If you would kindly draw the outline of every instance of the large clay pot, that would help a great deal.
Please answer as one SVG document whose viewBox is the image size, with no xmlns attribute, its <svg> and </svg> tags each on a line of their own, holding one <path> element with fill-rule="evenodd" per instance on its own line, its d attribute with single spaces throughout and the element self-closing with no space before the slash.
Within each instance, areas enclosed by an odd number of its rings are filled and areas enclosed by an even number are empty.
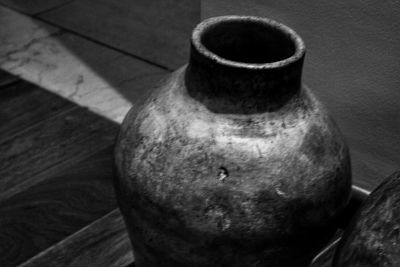
<svg viewBox="0 0 400 267">
<path fill-rule="evenodd" d="M 190 63 L 175 72 L 156 91 L 139 110 L 132 110 L 124 120 L 115 151 L 117 176 L 115 181 L 118 201 L 133 243 L 136 266 L 208 266 L 306 266 L 314 254 L 331 236 L 335 229 L 336 219 L 348 202 L 351 189 L 351 176 L 348 150 L 335 124 L 309 90 L 301 86 L 301 76 L 305 47 L 300 37 L 288 27 L 268 19 L 252 17 L 227 16 L 209 19 L 198 25 L 192 34 Z"/>
</svg>

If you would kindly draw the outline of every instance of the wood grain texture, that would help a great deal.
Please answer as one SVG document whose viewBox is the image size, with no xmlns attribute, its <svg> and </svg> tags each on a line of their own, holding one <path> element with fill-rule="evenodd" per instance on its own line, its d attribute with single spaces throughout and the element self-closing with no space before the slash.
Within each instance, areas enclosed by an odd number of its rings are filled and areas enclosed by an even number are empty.
<svg viewBox="0 0 400 267">
<path fill-rule="evenodd" d="M 56 95 L 47 92 L 30 83 L 26 82 L 20 80 L 0 90 L 0 143 L 6 139 L 10 139 L 16 133 L 41 121 L 54 116 L 62 112 L 65 112 L 75 107 L 76 105 Z"/>
<path fill-rule="evenodd" d="M 42 182 L 0 203 L 0 266 L 13 266 L 31 257 L 77 231 L 116 208 L 116 203 L 112 183 L 112 148 L 110 147 L 78 163 L 63 167 L 46 174 Z M 115 232 L 105 232 L 105 235 L 113 235 Z"/>
<path fill-rule="evenodd" d="M 132 266 L 133 256 L 129 239 L 120 213 L 117 209 L 71 236 L 46 250 L 19 266 L 22 267 L 47 267 L 58 266 L 79 267 L 84 266 L 111 267 Z"/>
<path fill-rule="evenodd" d="M 79 0 L 66 5 L 61 8 L 42 14 L 41 18 L 60 26 L 87 36 L 109 45 L 168 68 L 172 70 L 187 62 L 191 32 L 200 19 L 200 0 L 167 0 L 163 1 L 151 0 L 130 1 L 126 0 L 115 1 L 105 0 Z M 111 19 L 103 19 L 100 23 L 99 18 L 113 18 Z"/>
<path fill-rule="evenodd" d="M 20 11 L 26 13 L 31 14 L 33 15 L 56 7 L 72 1 L 73 0 L 19 0 L 0 0 L 0 4 L 2 4 Z"/>
<path fill-rule="evenodd" d="M 116 133 L 118 129 L 117 125 L 82 108 L 77 107 L 69 111 L 47 119 L 23 131 L 0 144 L 0 201 L 13 195 L 37 183 L 43 179 L 43 176 L 37 176 L 42 172 L 48 169 L 67 164 L 71 161 L 77 161 L 106 147 L 113 144 Z"/>
</svg>

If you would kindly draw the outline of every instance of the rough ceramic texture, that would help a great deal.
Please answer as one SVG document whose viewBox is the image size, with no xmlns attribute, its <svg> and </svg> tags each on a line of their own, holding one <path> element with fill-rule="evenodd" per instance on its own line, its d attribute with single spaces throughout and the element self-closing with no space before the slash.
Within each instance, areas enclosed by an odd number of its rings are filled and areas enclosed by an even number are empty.
<svg viewBox="0 0 400 267">
<path fill-rule="evenodd" d="M 304 54 L 304 44 L 294 32 L 284 26 L 265 19 L 246 17 L 221 17 L 203 22 L 193 31 L 190 64 L 178 70 L 149 98 L 140 111 L 132 110 L 124 120 L 116 148 L 116 163 L 117 177 L 115 181 L 118 200 L 130 233 L 137 266 L 306 266 L 312 256 L 331 236 L 335 228 L 335 220 L 348 201 L 351 187 L 350 168 L 348 150 L 336 126 L 310 92 L 301 87 L 301 71 Z M 263 52 L 266 45 L 269 49 L 258 63 L 257 52 Z M 219 39 L 221 28 L 225 35 Z"/>
<path fill-rule="evenodd" d="M 377 266 L 388 267 L 400 266 L 400 197 L 399 193 L 400 189 L 400 171 L 397 171 L 386 179 L 376 190 L 374 190 L 354 217 L 351 223 L 347 228 L 342 240 L 336 252 L 335 258 L 333 266 L 342 267 L 373 267 Z"/>
</svg>

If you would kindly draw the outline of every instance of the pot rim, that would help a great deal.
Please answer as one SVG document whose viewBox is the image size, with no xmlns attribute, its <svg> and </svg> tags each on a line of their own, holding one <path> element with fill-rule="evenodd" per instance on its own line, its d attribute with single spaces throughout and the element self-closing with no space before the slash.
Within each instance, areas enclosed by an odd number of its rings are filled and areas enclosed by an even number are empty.
<svg viewBox="0 0 400 267">
<path fill-rule="evenodd" d="M 197 25 L 193 31 L 191 40 L 194 47 L 200 54 L 209 59 L 223 65 L 232 67 L 250 69 L 275 69 L 287 66 L 303 58 L 306 50 L 304 42 L 302 39 L 294 30 L 287 26 L 274 20 L 263 17 L 251 16 L 245 16 L 230 15 L 226 16 L 219 16 L 206 19 Z M 224 58 L 216 54 L 207 48 L 201 41 L 202 35 L 211 28 L 223 22 L 249 22 L 266 26 L 266 27 L 280 32 L 286 36 L 293 42 L 294 48 L 294 52 L 291 56 L 279 61 L 264 63 L 248 63 L 235 61 Z"/>
</svg>

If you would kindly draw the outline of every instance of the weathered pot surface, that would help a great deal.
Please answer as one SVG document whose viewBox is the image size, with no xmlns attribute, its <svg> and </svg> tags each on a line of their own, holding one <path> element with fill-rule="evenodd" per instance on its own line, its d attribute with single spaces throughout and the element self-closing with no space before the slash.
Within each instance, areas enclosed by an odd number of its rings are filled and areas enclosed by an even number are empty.
<svg viewBox="0 0 400 267">
<path fill-rule="evenodd" d="M 336 251 L 332 267 L 395 267 L 400 266 L 400 174 L 400 170 L 398 170 L 383 181 L 367 198 L 352 219 L 344 233 Z"/>
<path fill-rule="evenodd" d="M 305 50 L 304 43 L 294 31 L 283 25 L 265 18 L 234 16 L 225 16 L 208 19 L 197 26 L 192 35 L 191 57 L 188 65 L 176 71 L 156 91 L 139 110 L 131 110 L 124 120 L 115 151 L 117 176 L 115 183 L 118 200 L 130 234 L 137 266 L 306 266 L 314 254 L 331 236 L 335 229 L 336 219 L 349 200 L 351 185 L 350 164 L 348 150 L 337 127 L 309 90 L 301 85 L 301 73 Z"/>
</svg>

